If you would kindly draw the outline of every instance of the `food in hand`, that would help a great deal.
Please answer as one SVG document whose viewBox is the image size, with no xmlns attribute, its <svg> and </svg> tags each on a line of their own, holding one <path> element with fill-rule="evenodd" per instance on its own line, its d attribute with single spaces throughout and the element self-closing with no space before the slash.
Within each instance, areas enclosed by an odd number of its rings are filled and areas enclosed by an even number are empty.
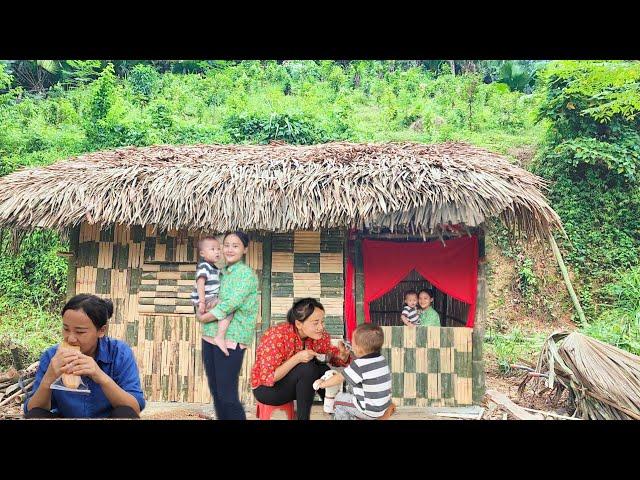
<svg viewBox="0 0 640 480">
<path fill-rule="evenodd" d="M 79 387 L 81 380 L 80 376 L 73 374 L 69 374 L 63 373 L 61 377 L 63 383 L 65 387 L 72 389 L 76 389 Z M 60 343 L 60 348 L 64 348 L 73 350 L 80 351 L 80 346 L 73 346 L 69 344 L 65 341 Z"/>
</svg>

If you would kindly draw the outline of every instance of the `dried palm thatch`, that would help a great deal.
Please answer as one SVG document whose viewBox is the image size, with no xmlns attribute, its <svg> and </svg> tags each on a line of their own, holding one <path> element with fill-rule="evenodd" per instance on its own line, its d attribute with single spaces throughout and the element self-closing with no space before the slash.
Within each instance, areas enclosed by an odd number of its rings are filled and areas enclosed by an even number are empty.
<svg viewBox="0 0 640 480">
<path fill-rule="evenodd" d="M 558 396 L 565 390 L 569 391 L 570 401 L 576 405 L 576 415 L 584 419 L 640 419 L 640 357 L 613 346 L 576 332 L 557 332 L 550 335 L 544 345 L 537 365 L 536 372 L 547 377 L 533 377 L 533 388 L 552 389 Z M 528 376 L 521 385 L 521 390 L 532 377 Z"/>
<path fill-rule="evenodd" d="M 562 228 L 557 214 L 550 208 L 541 192 L 545 185 L 541 179 L 491 152 L 462 143 L 427 145 L 412 143 L 359 144 L 340 142 L 311 146 L 271 145 L 216 145 L 132 147 L 83 155 L 42 168 L 23 170 L 0 179 L 0 226 L 29 230 L 38 227 L 60 229 L 82 223 L 155 225 L 162 229 L 186 228 L 219 231 L 241 228 L 249 230 L 280 231 L 342 227 L 379 227 L 431 233 L 447 223 L 477 226 L 490 217 L 499 217 L 514 231 L 545 239 L 552 228 Z"/>
</svg>

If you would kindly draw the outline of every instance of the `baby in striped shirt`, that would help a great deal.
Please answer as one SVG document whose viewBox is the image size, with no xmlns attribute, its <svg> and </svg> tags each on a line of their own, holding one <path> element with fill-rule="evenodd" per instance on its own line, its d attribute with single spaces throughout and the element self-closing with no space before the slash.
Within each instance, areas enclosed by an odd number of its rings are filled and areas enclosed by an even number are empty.
<svg viewBox="0 0 640 480">
<path fill-rule="evenodd" d="M 391 374 L 388 363 L 381 351 L 384 341 L 384 334 L 380 326 L 366 323 L 360 325 L 354 330 L 352 338 L 352 351 L 356 358 L 345 368 L 328 379 L 318 383 L 317 388 L 325 388 L 339 385 L 346 380 L 353 393 L 340 392 L 336 395 L 334 406 L 334 420 L 375 419 L 384 415 L 386 410 L 391 404 Z"/>
<path fill-rule="evenodd" d="M 202 315 L 216 306 L 218 302 L 218 297 L 220 286 L 220 271 L 215 263 L 221 260 L 221 249 L 220 242 L 214 237 L 208 236 L 199 240 L 198 245 L 200 258 L 202 256 L 202 261 L 198 263 L 195 276 L 196 280 L 194 288 L 191 295 L 191 300 L 194 306 L 195 313 Z M 218 329 L 215 337 L 203 337 L 204 340 L 217 345 L 228 357 L 228 351 L 226 345 L 225 338 L 226 332 L 233 315 L 233 313 L 224 319 L 218 321 Z"/>
<path fill-rule="evenodd" d="M 414 290 L 410 290 L 405 293 L 404 298 L 404 306 L 401 315 L 401 320 L 405 325 L 410 326 L 415 326 L 420 325 L 420 320 L 419 313 L 417 309 L 418 301 L 418 293 Z"/>
</svg>

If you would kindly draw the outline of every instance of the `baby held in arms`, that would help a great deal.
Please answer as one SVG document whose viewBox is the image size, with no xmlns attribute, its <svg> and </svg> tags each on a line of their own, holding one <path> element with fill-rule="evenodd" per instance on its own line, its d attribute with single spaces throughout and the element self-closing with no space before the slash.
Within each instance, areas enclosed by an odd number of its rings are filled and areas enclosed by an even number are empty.
<svg viewBox="0 0 640 480">
<path fill-rule="evenodd" d="M 420 317 L 417 306 L 418 304 L 418 293 L 414 290 L 410 290 L 405 293 L 404 298 L 404 306 L 401 315 L 401 320 L 405 325 L 410 326 L 416 326 L 421 324 Z"/>
<path fill-rule="evenodd" d="M 221 249 L 220 242 L 214 237 L 209 236 L 202 238 L 199 242 L 199 253 L 202 259 L 197 266 L 195 277 L 196 277 L 196 282 L 191 295 L 191 299 L 197 314 L 202 315 L 216 306 L 218 302 L 218 297 L 220 286 L 220 270 L 216 264 L 221 258 Z M 218 321 L 218 329 L 215 337 L 208 337 L 204 339 L 216 345 L 228 356 L 228 352 L 225 341 L 226 332 L 233 315 L 233 313 L 227 317 Z"/>
</svg>

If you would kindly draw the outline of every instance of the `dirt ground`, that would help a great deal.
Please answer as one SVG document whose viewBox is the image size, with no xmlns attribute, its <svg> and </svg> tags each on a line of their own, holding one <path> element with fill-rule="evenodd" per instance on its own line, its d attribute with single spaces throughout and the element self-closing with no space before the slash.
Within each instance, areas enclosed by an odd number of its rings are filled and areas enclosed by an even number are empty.
<svg viewBox="0 0 640 480">
<path fill-rule="evenodd" d="M 210 420 L 215 418 L 210 404 L 204 404 L 159 403 L 150 403 L 140 417 L 144 420 Z M 394 420 L 441 420 L 444 418 L 426 413 L 424 408 L 418 407 L 399 407 L 391 418 Z M 314 404 L 311 413 L 311 420 L 332 420 L 332 416 L 324 412 L 321 404 Z M 273 415 L 272 420 L 286 420 L 285 414 L 280 411 L 276 411 Z M 247 420 L 256 420 L 254 407 L 247 409 Z"/>
<path fill-rule="evenodd" d="M 524 299 L 518 288 L 518 269 L 516 260 L 505 256 L 490 235 L 486 245 L 486 253 L 489 267 L 487 297 L 488 308 L 486 329 L 495 329 L 503 334 L 516 327 L 524 332 L 549 333 L 560 329 L 573 330 L 577 327 L 572 320 L 573 306 L 550 247 L 533 243 L 525 246 L 527 256 L 533 260 L 533 269 L 538 283 L 536 292 L 528 299 Z"/>
</svg>

